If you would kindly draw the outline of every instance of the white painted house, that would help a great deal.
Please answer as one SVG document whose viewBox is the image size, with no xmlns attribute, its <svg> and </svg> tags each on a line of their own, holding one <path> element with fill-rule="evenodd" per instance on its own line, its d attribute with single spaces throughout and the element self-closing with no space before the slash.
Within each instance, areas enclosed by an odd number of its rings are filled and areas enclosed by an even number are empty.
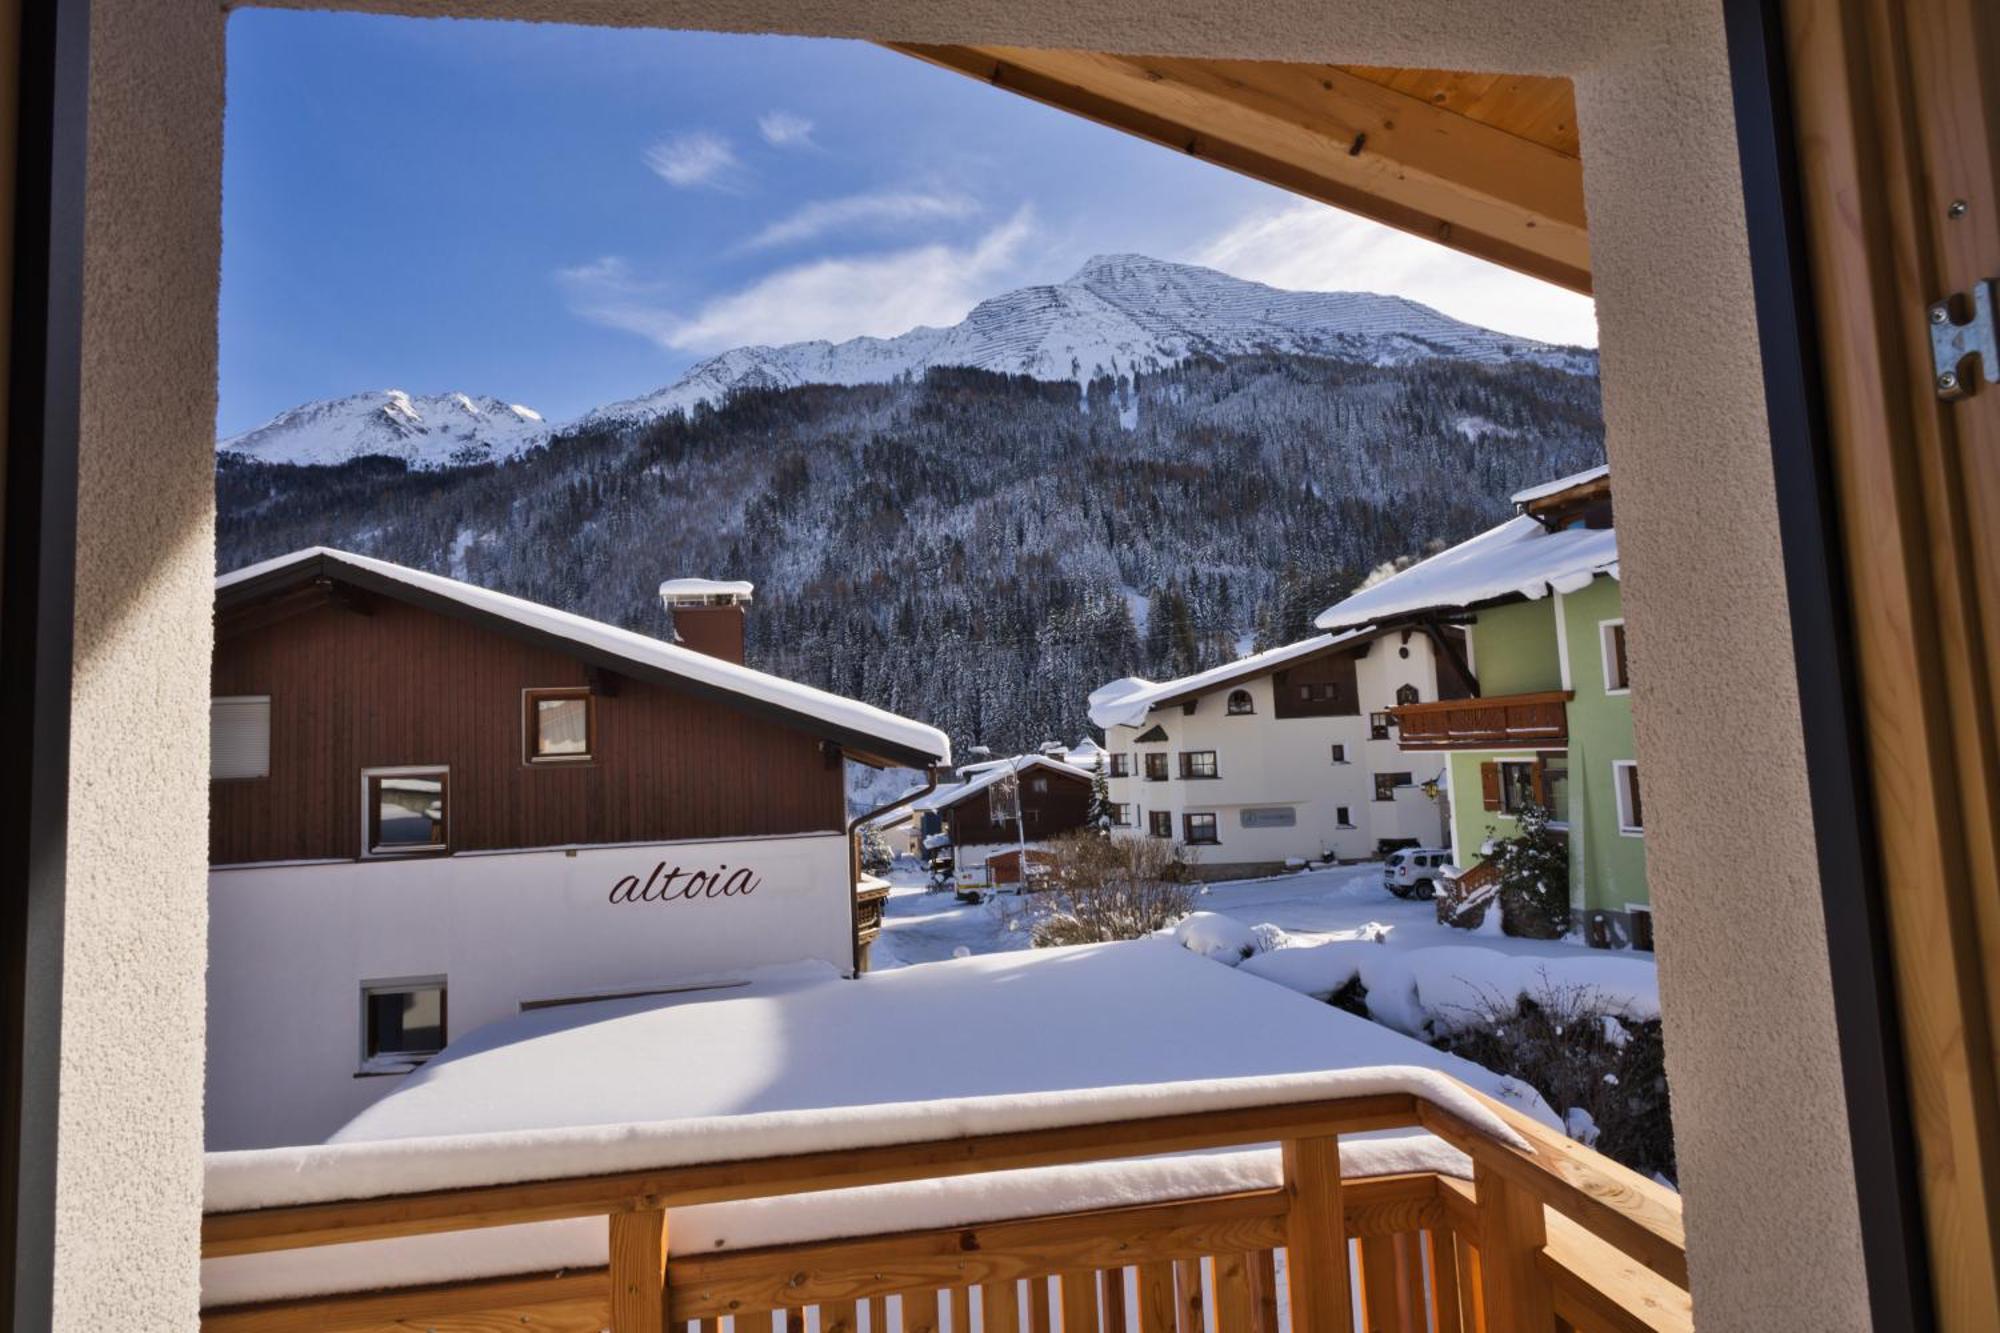
<svg viewBox="0 0 2000 1333">
<path fill-rule="evenodd" d="M 1403 755 L 1389 710 L 1398 704 L 1464 696 L 1462 635 L 1447 627 L 1435 639 L 1413 629 L 1379 632 L 1366 628 L 1338 635 L 1326 634 L 1163 683 L 1128 677 L 1103 686 L 1089 697 L 1091 721 L 1106 731 L 1111 796 L 1118 825 L 1132 835 L 1172 839 L 1206 878 L 1274 872 L 1299 861 L 1366 858 L 1398 845 L 1438 845 L 1447 835 L 1447 794 L 1435 784 L 1442 768 L 1434 757 Z"/>
</svg>

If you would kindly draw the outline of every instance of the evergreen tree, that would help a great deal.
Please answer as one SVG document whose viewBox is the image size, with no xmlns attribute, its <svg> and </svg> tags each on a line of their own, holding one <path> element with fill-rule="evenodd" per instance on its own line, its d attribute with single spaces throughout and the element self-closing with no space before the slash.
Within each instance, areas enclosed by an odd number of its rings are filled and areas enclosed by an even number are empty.
<svg viewBox="0 0 2000 1333">
<path fill-rule="evenodd" d="M 1097 830 L 1104 836 L 1108 837 L 1115 822 L 1108 787 L 1107 764 L 1101 755 L 1093 767 L 1090 791 L 1090 801 L 1086 817 L 1087 827 Z"/>
</svg>

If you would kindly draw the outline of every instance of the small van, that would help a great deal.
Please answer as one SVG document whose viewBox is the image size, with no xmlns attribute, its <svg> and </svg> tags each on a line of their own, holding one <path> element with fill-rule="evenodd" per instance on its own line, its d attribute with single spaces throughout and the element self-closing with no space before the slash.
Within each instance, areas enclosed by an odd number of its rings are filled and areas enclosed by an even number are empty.
<svg viewBox="0 0 2000 1333">
<path fill-rule="evenodd" d="M 1450 849 L 1420 848 L 1401 849 L 1392 853 L 1384 862 L 1383 876 L 1384 886 L 1392 893 L 1401 898 L 1429 899 L 1435 895 L 1435 882 L 1442 868 L 1452 862 Z"/>
</svg>

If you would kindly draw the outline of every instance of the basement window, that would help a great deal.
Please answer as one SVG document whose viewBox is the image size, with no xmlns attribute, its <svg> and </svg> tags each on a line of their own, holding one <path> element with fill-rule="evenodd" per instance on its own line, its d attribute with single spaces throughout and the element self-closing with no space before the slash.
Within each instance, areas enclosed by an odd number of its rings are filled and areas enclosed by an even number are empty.
<svg viewBox="0 0 2000 1333">
<path fill-rule="evenodd" d="M 446 978 L 438 976 L 366 982 L 362 984 L 361 1047 L 361 1072 L 365 1074 L 404 1073 L 439 1053 L 446 1043 Z"/>
<path fill-rule="evenodd" d="M 525 759 L 532 764 L 590 761 L 595 751 L 595 715 L 594 698 L 586 687 L 524 690 Z"/>
<path fill-rule="evenodd" d="M 440 767 L 373 770 L 363 773 L 366 828 L 365 853 L 373 858 L 449 851 L 448 827 L 449 771 Z"/>
</svg>

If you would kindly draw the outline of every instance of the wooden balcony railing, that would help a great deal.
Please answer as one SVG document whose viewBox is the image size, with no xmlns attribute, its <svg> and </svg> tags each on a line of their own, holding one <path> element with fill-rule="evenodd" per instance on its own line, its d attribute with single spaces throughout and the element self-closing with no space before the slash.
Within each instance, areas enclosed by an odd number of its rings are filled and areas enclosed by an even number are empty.
<svg viewBox="0 0 2000 1333">
<path fill-rule="evenodd" d="M 1368 1333 L 1536 1333 L 1690 1329 L 1679 1196 L 1508 1109 L 1485 1103 L 1519 1139 L 1509 1144 L 1457 1112 L 1408 1092 L 1172 1115 L 615 1174 L 211 1214 L 204 1225 L 204 1257 L 214 1258 L 580 1217 L 607 1218 L 608 1266 L 205 1310 L 205 1330 L 595 1330 L 718 1333 L 727 1318 L 734 1333 L 804 1333 L 803 1312 L 816 1309 L 818 1333 L 859 1333 L 897 1333 L 969 1333 L 975 1304 L 985 1333 L 1347 1333 L 1359 1307 Z M 1282 1186 L 1207 1197 L 745 1250 L 668 1256 L 673 1210 L 694 1204 L 1272 1142 L 1282 1145 Z M 1428 1173 L 1341 1179 L 1338 1134 L 1420 1126 L 1468 1156 L 1472 1180 Z"/>
<path fill-rule="evenodd" d="M 1400 726 L 1399 747 L 1406 750 L 1482 749 L 1516 745 L 1530 749 L 1567 744 L 1567 705 L 1574 691 L 1552 691 L 1519 695 L 1439 701 L 1397 706 L 1389 710 Z"/>
</svg>

